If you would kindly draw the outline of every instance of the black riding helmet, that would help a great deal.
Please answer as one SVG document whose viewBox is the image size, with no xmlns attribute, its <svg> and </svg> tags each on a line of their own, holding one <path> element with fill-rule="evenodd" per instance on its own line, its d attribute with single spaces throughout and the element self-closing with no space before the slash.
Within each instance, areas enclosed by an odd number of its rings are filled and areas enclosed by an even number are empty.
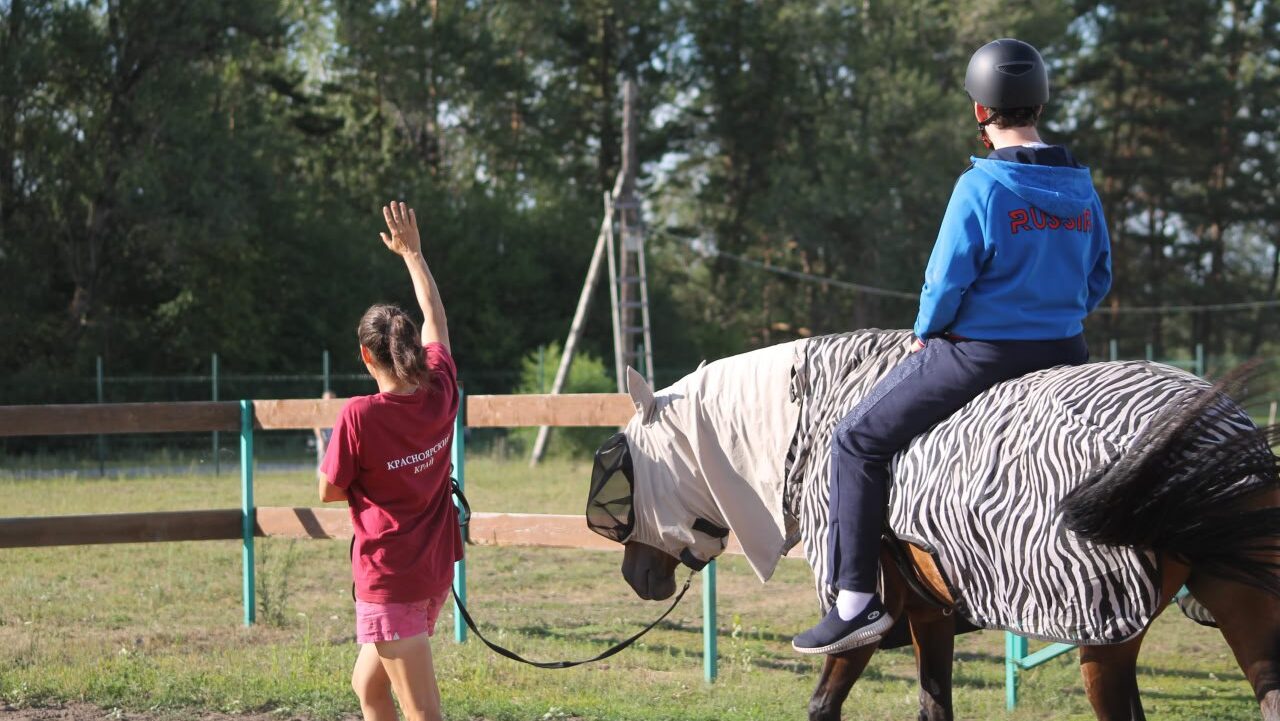
<svg viewBox="0 0 1280 721">
<path fill-rule="evenodd" d="M 969 61 L 964 86 L 968 94 L 975 102 L 992 109 L 1028 108 L 1044 105 L 1050 99 L 1047 72 L 1043 59 L 1035 47 L 1020 40 L 1005 38 L 990 42 L 976 51 Z"/>
</svg>

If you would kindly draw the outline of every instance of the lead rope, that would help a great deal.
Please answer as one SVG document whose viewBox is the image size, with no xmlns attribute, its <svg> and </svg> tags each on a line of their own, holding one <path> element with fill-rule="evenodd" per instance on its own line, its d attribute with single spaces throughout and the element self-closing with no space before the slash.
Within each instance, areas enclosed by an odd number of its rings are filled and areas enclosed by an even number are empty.
<svg viewBox="0 0 1280 721">
<path fill-rule="evenodd" d="M 674 610 L 690 587 L 694 573 L 692 571 L 680 591 L 663 614 L 654 621 L 633 635 L 592 658 L 573 661 L 536 661 L 527 659 L 512 651 L 489 640 L 482 634 L 465 605 L 459 598 L 455 589 L 451 590 L 457 609 L 468 627 L 489 649 L 506 658 L 539 668 L 550 669 L 558 669 L 569 668 L 606 659 L 618 653 L 628 647 L 663 621 Z M 471 513 L 470 505 L 462 490 L 454 479 L 451 490 L 458 502 L 461 528 L 466 537 Z"/>
<path fill-rule="evenodd" d="M 690 587 L 695 571 L 691 571 L 683 586 L 670 605 L 658 618 L 633 635 L 592 658 L 573 661 L 566 660 L 556 661 L 536 661 L 525 658 L 514 652 L 487 639 L 479 629 L 465 605 L 459 598 L 455 589 L 451 588 L 451 593 L 459 613 L 468 627 L 489 649 L 502 656 L 515 661 L 539 668 L 550 669 L 563 669 L 604 660 L 624 650 L 665 620 L 683 598 Z M 468 537 L 468 527 L 471 515 L 469 502 L 455 479 L 452 479 L 452 494 L 457 498 L 459 509 L 460 525 L 464 538 Z M 356 601 L 354 581 L 352 587 L 352 600 Z M 351 555 L 354 551 L 354 534 L 351 544 Z"/>
<path fill-rule="evenodd" d="M 606 659 L 618 653 L 628 647 L 664 620 L 678 604 L 690 587 L 694 572 L 691 572 L 680 591 L 665 612 L 653 622 L 632 636 L 591 658 L 573 661 L 536 661 L 527 659 L 504 647 L 490 641 L 480 632 L 466 607 L 458 598 L 455 590 L 453 596 L 458 610 L 468 627 L 485 645 L 496 653 L 509 659 L 539 668 L 550 669 L 560 669 L 573 667 Z"/>
</svg>

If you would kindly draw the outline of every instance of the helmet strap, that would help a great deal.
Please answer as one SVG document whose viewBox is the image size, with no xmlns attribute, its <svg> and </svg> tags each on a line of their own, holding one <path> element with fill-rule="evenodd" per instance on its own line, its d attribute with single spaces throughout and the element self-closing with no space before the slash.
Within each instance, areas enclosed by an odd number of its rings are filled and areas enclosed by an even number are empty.
<svg viewBox="0 0 1280 721">
<path fill-rule="evenodd" d="M 987 133 L 987 126 L 997 120 L 999 114 L 999 110 L 991 109 L 990 113 L 986 119 L 977 123 L 979 130 L 979 139 L 988 150 L 994 149 L 994 146 Z"/>
</svg>

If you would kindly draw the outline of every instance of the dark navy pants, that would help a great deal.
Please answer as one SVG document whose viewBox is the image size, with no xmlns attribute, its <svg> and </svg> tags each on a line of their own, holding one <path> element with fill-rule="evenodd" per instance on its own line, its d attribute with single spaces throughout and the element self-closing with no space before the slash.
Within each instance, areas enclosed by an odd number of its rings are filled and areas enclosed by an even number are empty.
<svg viewBox="0 0 1280 721">
<path fill-rule="evenodd" d="M 829 560 L 831 583 L 839 589 L 873 593 L 877 588 L 880 542 L 887 510 L 890 463 L 895 454 L 928 428 L 948 417 L 985 390 L 1001 382 L 1034 371 L 1061 365 L 1077 365 L 1088 361 L 1088 350 L 1082 334 L 1068 339 L 1048 341 L 986 341 L 932 338 L 921 351 L 911 354 L 885 376 L 833 430 L 831 466 Z"/>
</svg>

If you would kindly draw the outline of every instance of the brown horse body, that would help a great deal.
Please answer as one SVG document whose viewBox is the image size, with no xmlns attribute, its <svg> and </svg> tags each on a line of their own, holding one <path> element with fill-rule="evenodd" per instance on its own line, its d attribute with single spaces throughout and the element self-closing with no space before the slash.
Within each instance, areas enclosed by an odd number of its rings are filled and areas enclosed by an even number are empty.
<svg viewBox="0 0 1280 721">
<path fill-rule="evenodd" d="M 1247 585 L 1198 572 L 1165 554 L 1160 554 L 1162 589 L 1158 609 L 1167 606 L 1184 585 L 1212 613 L 1259 703 L 1263 721 L 1280 721 L 1280 597 Z M 920 686 L 920 721 L 948 721 L 953 718 L 951 679 L 956 618 L 951 609 L 942 610 L 929 600 L 913 592 L 886 554 L 883 560 L 886 604 L 895 618 L 907 617 L 915 652 Z M 1121 644 L 1081 646 L 1080 667 L 1090 703 L 1099 721 L 1137 721 L 1145 718 L 1137 685 L 1136 662 L 1145 632 Z M 810 721 L 839 721 L 844 701 L 876 651 L 873 645 L 827 657 L 808 707 Z M 675 590 L 675 570 L 680 560 L 638 541 L 625 544 L 622 574 L 641 598 L 656 600 L 669 597 Z M 930 554 L 905 542 L 918 577 L 937 600 L 952 601 L 944 578 Z M 1280 507 L 1280 494 L 1271 493 L 1271 507 Z"/>
<path fill-rule="evenodd" d="M 1042 513 L 1056 514 L 1057 532 L 1099 547 L 1140 549 L 1156 556 L 1162 579 L 1157 614 L 1184 585 L 1213 615 L 1256 696 L 1264 721 L 1280 721 L 1280 463 L 1272 449 L 1280 444 L 1280 428 L 1260 429 L 1225 392 L 1174 370 L 1148 364 L 1110 364 L 1095 370 L 1085 366 L 1036 375 L 1040 393 L 1059 393 L 1092 412 L 1074 415 L 1074 432 L 1083 437 L 1112 422 L 1111 403 L 1129 410 L 1124 433 L 1114 427 L 1116 447 L 1097 458 L 1078 447 L 1068 468 L 1041 469 L 1041 474 L 1081 474 L 1062 495 L 1044 495 Z M 902 335 L 867 332 L 827 338 L 817 350 L 786 344 L 716 361 L 656 395 L 634 371 L 627 386 L 638 413 L 597 455 L 587 518 L 599 532 L 626 545 L 622 573 L 641 599 L 669 598 L 675 591 L 674 569 L 682 562 L 697 568 L 723 550 L 723 536 L 733 530 L 760 579 L 768 579 L 791 533 L 783 516 L 786 471 L 773 449 L 794 448 L 796 427 L 826 433 L 822 414 L 846 414 L 853 382 L 868 383 L 896 362 Z M 921 720 L 951 719 L 952 654 L 957 621 L 948 587 L 929 553 L 907 546 L 921 584 L 908 583 L 893 562 L 884 561 L 884 600 L 894 618 L 907 621 L 916 655 L 921 687 Z M 1087 695 L 1099 720 L 1143 719 L 1135 672 L 1144 629 L 1122 644 L 1082 646 L 1079 657 Z M 828 657 L 808 709 L 811 720 L 837 721 L 846 696 L 876 651 L 874 646 Z M 815 384 L 809 408 L 820 415 L 802 418 L 791 379 L 800 353 L 821 353 L 843 390 Z M 1005 415 L 1021 423 L 1054 422 L 1058 406 L 1033 407 L 1019 401 Z M 1044 456 L 1031 444 L 1006 449 L 1009 464 Z M 1002 433 L 1001 428 L 973 425 L 972 432 Z M 809 513 L 821 513 L 827 503 L 810 501 Z M 817 466 L 808 488 L 825 481 Z M 946 462 L 948 450 L 934 449 L 935 456 Z M 1055 390 L 1064 377 L 1070 379 L 1068 390 Z M 821 533 L 821 524 L 809 523 L 808 533 Z M 1132 406 L 1140 395 L 1144 411 Z"/>
</svg>

